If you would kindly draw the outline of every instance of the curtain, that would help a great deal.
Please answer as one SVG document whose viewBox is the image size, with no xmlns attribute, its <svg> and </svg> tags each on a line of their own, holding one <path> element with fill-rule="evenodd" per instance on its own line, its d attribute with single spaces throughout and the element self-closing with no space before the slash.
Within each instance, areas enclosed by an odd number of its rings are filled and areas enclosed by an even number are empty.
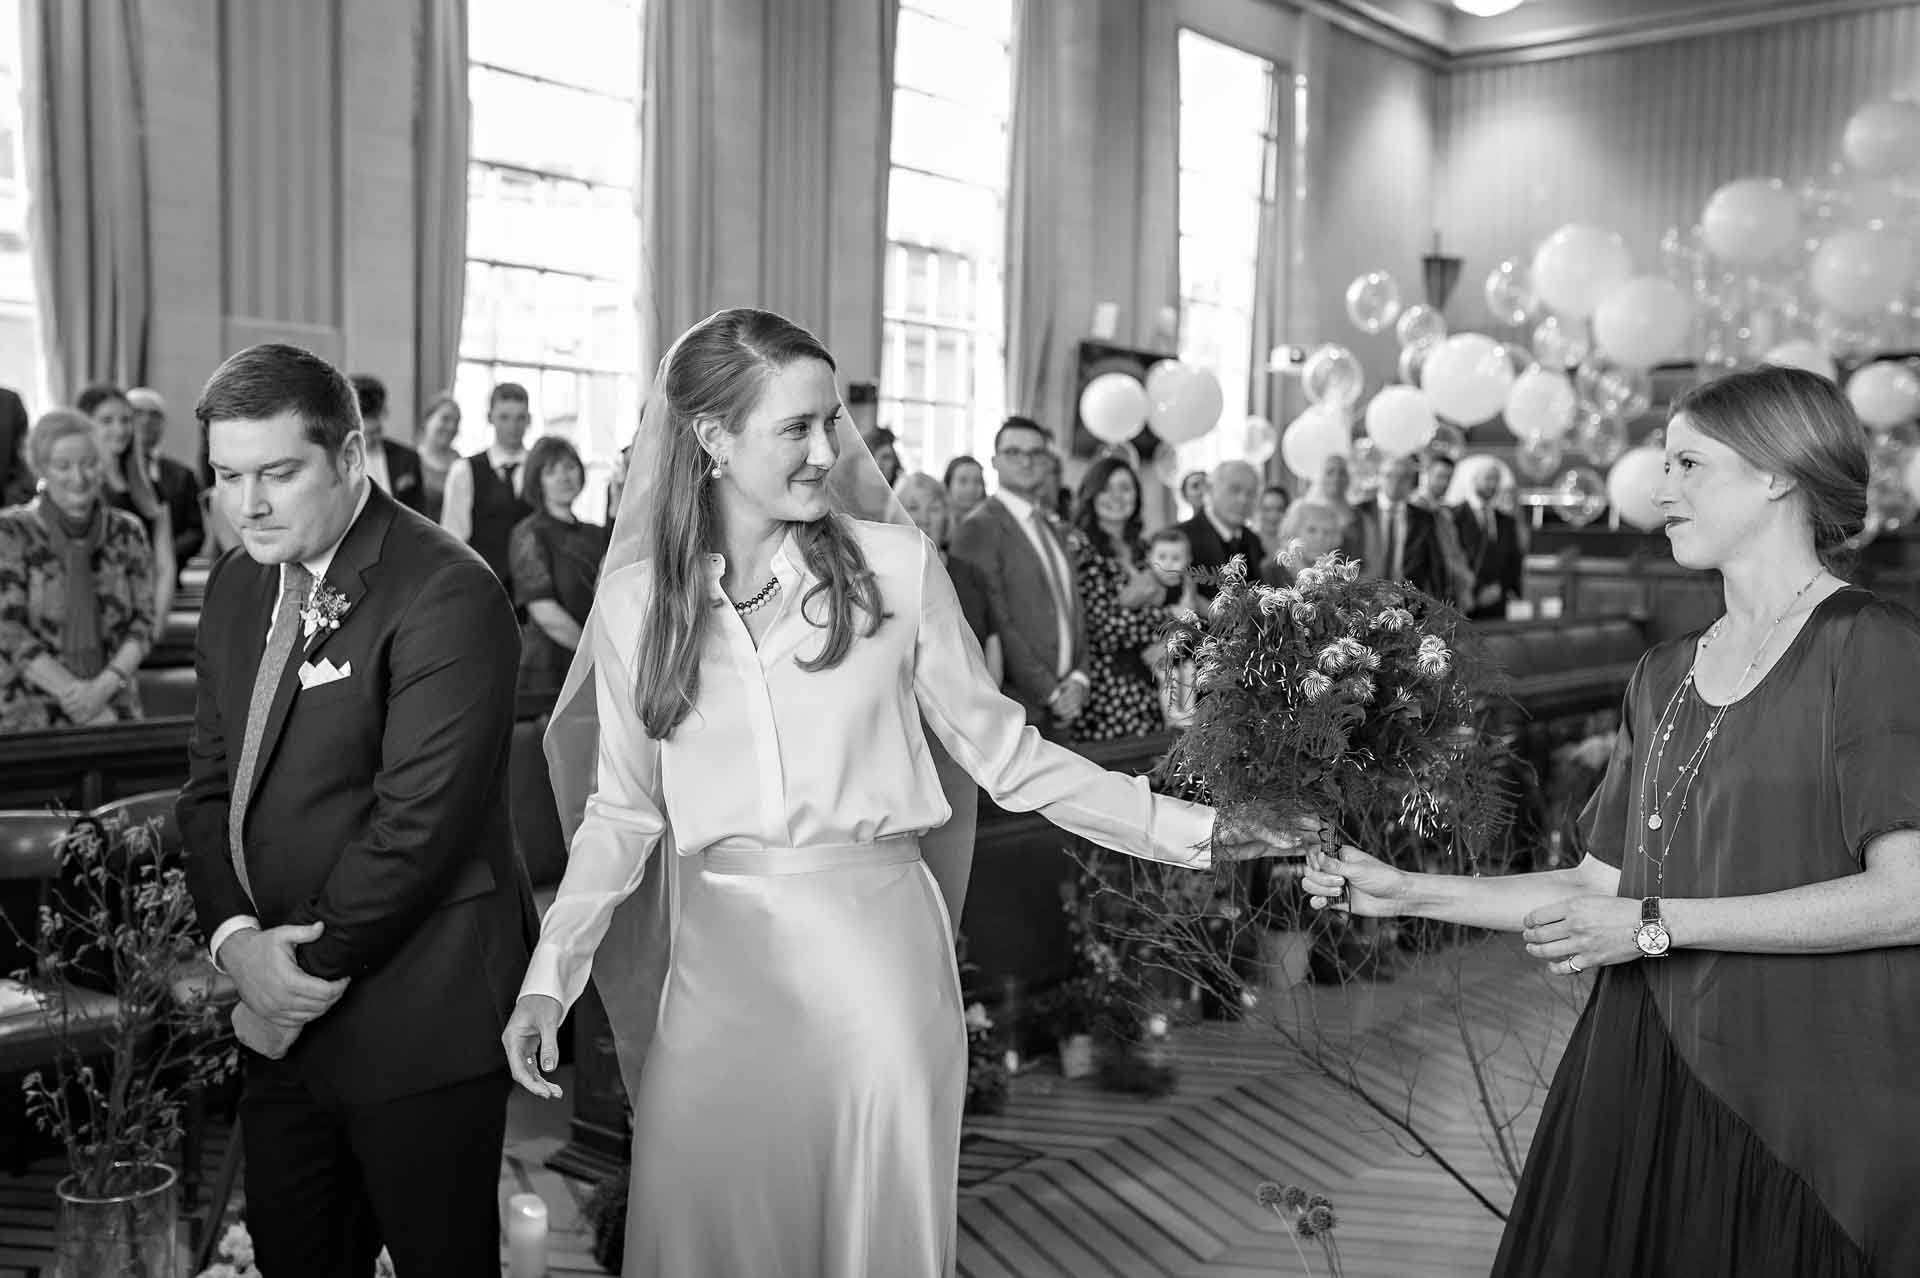
<svg viewBox="0 0 1920 1278">
<path fill-rule="evenodd" d="M 642 71 L 640 317 L 642 374 L 650 378 L 659 360 L 681 332 L 717 308 L 714 222 L 717 214 L 713 83 L 718 3 L 707 0 L 648 0 L 645 6 L 644 66 Z"/>
<path fill-rule="evenodd" d="M 24 7 L 23 106 L 30 175 L 29 222 L 50 388 L 55 402 L 64 404 L 89 381 L 111 378 L 123 386 L 146 383 L 151 299 L 147 178 L 139 0 L 29 0 Z"/>
<path fill-rule="evenodd" d="M 1251 328 L 1248 396 L 1249 414 L 1267 418 L 1279 431 L 1288 423 L 1279 415 L 1285 406 L 1272 392 L 1275 379 L 1268 371 L 1269 355 L 1285 330 L 1285 295 L 1287 247 L 1284 236 L 1287 219 L 1283 203 L 1288 188 L 1281 160 L 1284 152 L 1281 130 L 1287 116 L 1284 104 L 1291 78 L 1279 67 L 1269 78 L 1267 131 L 1274 140 L 1266 146 L 1262 159 L 1262 207 L 1256 251 L 1254 301 Z M 1264 466 L 1269 480 L 1284 477 L 1285 468 L 1277 450 Z"/>
<path fill-rule="evenodd" d="M 1063 159 L 1056 135 L 1062 106 L 1054 56 L 1060 45 L 1059 9 L 1054 0 L 1018 0 L 1013 43 L 1013 91 L 1007 221 L 1005 319 L 1007 401 L 1009 412 L 1045 422 L 1053 405 L 1056 346 L 1055 313 L 1061 283 L 1054 240 L 1060 221 L 1056 167 Z M 1061 438 L 1070 438 L 1070 428 L 1061 428 Z"/>
<path fill-rule="evenodd" d="M 414 353 L 414 385 L 421 404 L 454 382 L 463 317 L 470 140 L 467 0 L 420 0 L 421 33 L 415 112 L 415 279 L 417 322 Z"/>
</svg>

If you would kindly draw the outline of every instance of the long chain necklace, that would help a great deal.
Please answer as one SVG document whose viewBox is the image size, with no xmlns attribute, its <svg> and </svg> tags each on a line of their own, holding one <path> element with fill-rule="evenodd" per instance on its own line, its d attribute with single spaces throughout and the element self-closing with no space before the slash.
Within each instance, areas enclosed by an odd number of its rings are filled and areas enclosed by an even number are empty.
<svg viewBox="0 0 1920 1278">
<path fill-rule="evenodd" d="M 1686 810 L 1692 789 L 1726 714 L 1740 699 L 1748 680 L 1758 665 L 1776 631 L 1804 595 L 1825 573 L 1824 566 L 1809 578 L 1770 625 L 1726 701 L 1714 708 L 1705 735 L 1686 761 L 1678 766 L 1674 781 L 1664 796 L 1659 796 L 1659 783 L 1666 750 L 1677 724 L 1677 710 L 1686 691 L 1696 688 L 1695 673 L 1700 658 L 1720 635 L 1726 617 L 1718 619 L 1699 644 L 1693 662 L 1665 706 L 1655 728 L 1655 748 L 1652 764 L 1643 778 L 1637 794 L 1640 820 L 1636 823 L 1637 854 L 1656 868 L 1655 895 L 1660 895 L 1664 880 L 1664 869 L 1672 843 L 1671 831 L 1661 835 L 1658 859 L 1647 852 L 1648 833 L 1659 833 L 1670 824 L 1676 829 Z M 1662 814 L 1677 792 L 1680 800 L 1670 819 Z"/>
<path fill-rule="evenodd" d="M 769 602 L 779 588 L 779 580 L 775 575 L 757 593 L 745 601 L 735 602 L 731 605 L 739 615 L 745 616 L 757 610 Z"/>
</svg>

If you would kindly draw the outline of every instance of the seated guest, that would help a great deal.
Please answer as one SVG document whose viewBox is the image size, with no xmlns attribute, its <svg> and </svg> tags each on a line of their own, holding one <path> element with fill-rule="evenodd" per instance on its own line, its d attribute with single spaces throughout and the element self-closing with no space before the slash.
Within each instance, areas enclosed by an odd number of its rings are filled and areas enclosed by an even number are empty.
<svg viewBox="0 0 1920 1278">
<path fill-rule="evenodd" d="M 1259 536 L 1245 526 L 1253 511 L 1260 484 L 1258 471 L 1247 461 L 1232 460 L 1219 463 L 1211 474 L 1203 511 L 1178 525 L 1190 540 L 1198 591 L 1203 600 L 1211 600 L 1217 592 L 1220 571 L 1236 556 L 1244 556 L 1249 577 L 1255 574 L 1265 552 Z"/>
<path fill-rule="evenodd" d="M 1375 501 L 1357 512 L 1362 536 L 1361 573 L 1394 582 L 1407 582 L 1417 589 L 1444 599 L 1449 597 L 1449 577 L 1433 514 L 1411 503 L 1415 483 L 1413 458 L 1402 456 L 1389 458 L 1382 466 L 1379 494 Z"/>
<path fill-rule="evenodd" d="M 442 391 L 428 402 L 417 442 L 424 497 L 423 513 L 437 521 L 441 518 L 446 481 L 449 471 L 459 459 L 455 444 L 461 422 L 461 410 L 451 394 Z"/>
<path fill-rule="evenodd" d="M 1525 554 L 1517 520 L 1496 505 L 1503 478 L 1501 467 L 1491 459 L 1483 459 L 1473 474 L 1469 499 L 1453 509 L 1451 515 L 1471 577 L 1467 615 L 1474 619 L 1493 619 L 1505 617 L 1507 601 L 1522 598 Z"/>
<path fill-rule="evenodd" d="M 916 525 L 937 547 L 959 599 L 963 615 L 982 647 L 989 668 L 998 680 L 1003 672 L 998 640 L 992 633 L 986 586 L 975 566 L 967 561 L 953 559 L 949 553 L 950 532 L 953 525 L 945 487 L 931 475 L 915 472 L 900 477 L 894 491 L 903 508 Z"/>
<path fill-rule="evenodd" d="M 426 495 L 419 453 L 409 447 L 387 437 L 387 391 L 382 380 L 368 374 L 352 374 L 349 379 L 355 391 L 361 415 L 367 475 L 384 491 L 408 508 L 425 513 Z"/>
<path fill-rule="evenodd" d="M 203 485 L 196 470 L 163 454 L 167 406 L 157 391 L 141 386 L 127 392 L 127 400 L 133 409 L 135 434 L 144 447 L 150 481 L 167 511 L 173 534 L 172 545 L 176 572 L 193 560 L 206 541 L 202 503 Z"/>
<path fill-rule="evenodd" d="M 584 488 L 585 468 L 574 446 L 558 436 L 537 440 L 522 466 L 521 499 L 535 511 L 512 529 L 508 543 L 515 603 L 524 613 L 519 680 L 521 693 L 557 694 L 566 676 L 592 604 L 602 562 L 610 542 L 607 527 L 578 520 L 571 509 Z"/>
<path fill-rule="evenodd" d="M 166 622 L 179 573 L 173 549 L 171 514 L 155 489 L 145 457 L 145 446 L 134 428 L 134 409 L 120 388 L 98 382 L 82 390 L 74 403 L 77 410 L 92 420 L 98 432 L 102 453 L 103 496 L 109 505 L 133 515 L 141 521 L 150 548 L 156 633 Z"/>
<path fill-rule="evenodd" d="M 1096 459 L 1088 468 L 1076 495 L 1073 517 L 1076 585 L 1085 614 L 1090 685 L 1086 709 L 1075 726 L 1078 739 L 1095 741 L 1150 734 L 1166 727 L 1156 669 L 1164 661 L 1163 635 L 1174 615 L 1163 601 L 1166 588 L 1148 563 L 1141 541 L 1141 488 L 1136 474 L 1124 459 L 1109 456 Z"/>
<path fill-rule="evenodd" d="M 1263 561 L 1259 575 L 1264 583 L 1278 587 L 1292 585 L 1294 572 L 1283 559 L 1292 548 L 1302 565 L 1310 564 L 1329 552 L 1340 550 L 1347 531 L 1350 515 L 1346 509 L 1314 500 L 1303 500 L 1291 506 L 1280 528 L 1278 549 Z"/>
<path fill-rule="evenodd" d="M 41 493 L 29 503 L 0 510 L 0 733 L 109 722 L 141 717 L 132 677 L 151 646 L 154 634 L 152 558 L 141 521 L 103 500 L 103 455 L 93 422 L 76 411 L 55 410 L 33 424 L 26 441 L 27 460 L 40 482 Z"/>
<path fill-rule="evenodd" d="M 525 438 L 531 426 L 530 401 L 525 387 L 511 381 L 495 385 L 489 399 L 488 420 L 495 439 L 485 451 L 472 455 L 450 469 L 445 486 L 441 523 L 450 533 L 471 545 L 511 589 L 507 547 L 511 530 L 536 510 L 522 501 L 519 472 L 526 459 Z"/>
<path fill-rule="evenodd" d="M 953 519 L 956 523 L 972 512 L 987 496 L 983 468 L 977 459 L 968 455 L 961 455 L 952 459 L 945 469 L 944 482 Z"/>
<path fill-rule="evenodd" d="M 1253 523 L 1254 530 L 1266 550 L 1271 551 L 1277 547 L 1280 525 L 1291 503 L 1291 495 L 1285 487 L 1278 485 L 1268 485 L 1260 493 Z"/>
</svg>

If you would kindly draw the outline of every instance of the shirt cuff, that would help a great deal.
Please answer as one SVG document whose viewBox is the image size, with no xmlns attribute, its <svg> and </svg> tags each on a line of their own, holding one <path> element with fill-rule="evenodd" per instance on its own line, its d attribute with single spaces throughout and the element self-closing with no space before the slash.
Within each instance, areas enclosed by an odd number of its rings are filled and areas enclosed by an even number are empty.
<svg viewBox="0 0 1920 1278">
<path fill-rule="evenodd" d="M 244 930 L 261 930 L 261 925 L 255 917 L 242 915 L 229 918 L 217 928 L 209 942 L 208 950 L 210 962 L 216 971 L 225 974 L 227 970 L 219 963 L 218 954 L 225 942 L 233 936 Z"/>
<path fill-rule="evenodd" d="M 560 947 L 549 942 L 542 942 L 535 945 L 518 997 L 536 994 L 553 998 L 560 1004 L 564 1016 L 580 996 L 590 975 L 590 965 L 571 960 Z"/>
</svg>

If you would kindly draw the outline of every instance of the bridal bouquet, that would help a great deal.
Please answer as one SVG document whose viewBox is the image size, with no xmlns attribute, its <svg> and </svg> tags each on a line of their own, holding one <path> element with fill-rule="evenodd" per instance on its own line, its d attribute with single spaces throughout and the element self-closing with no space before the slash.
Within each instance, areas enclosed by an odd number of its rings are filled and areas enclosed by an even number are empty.
<svg viewBox="0 0 1920 1278">
<path fill-rule="evenodd" d="M 1402 583 L 1360 578 L 1357 564 L 1335 552 L 1308 564 L 1282 554 L 1295 582 L 1280 588 L 1247 581 L 1245 560 L 1237 558 L 1223 571 L 1219 593 L 1204 618 L 1191 614 L 1168 634 L 1168 661 L 1192 661 L 1197 698 L 1193 719 L 1166 761 L 1170 776 L 1226 812 L 1270 819 L 1308 813 L 1330 824 L 1340 837 L 1382 849 L 1388 830 L 1431 840 L 1447 830 L 1474 861 L 1505 823 L 1512 804 L 1504 782 L 1504 746 L 1479 728 L 1479 710 L 1498 691 L 1496 678 L 1463 644 L 1464 620 L 1449 606 Z"/>
</svg>

